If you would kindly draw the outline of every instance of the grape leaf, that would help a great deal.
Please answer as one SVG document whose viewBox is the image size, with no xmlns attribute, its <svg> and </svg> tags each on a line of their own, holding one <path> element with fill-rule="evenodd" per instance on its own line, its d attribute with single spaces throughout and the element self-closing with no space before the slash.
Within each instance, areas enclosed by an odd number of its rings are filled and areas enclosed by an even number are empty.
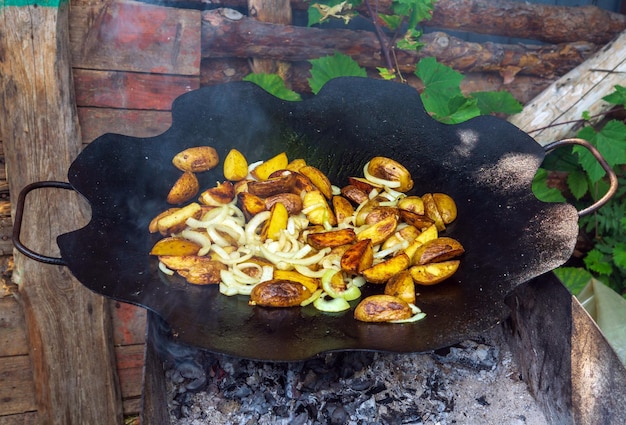
<svg viewBox="0 0 626 425">
<path fill-rule="evenodd" d="M 281 99 L 289 101 L 297 101 L 301 100 L 301 96 L 297 93 L 287 88 L 281 77 L 275 74 L 249 74 L 243 78 L 243 80 L 255 83 L 269 93 Z"/>
<path fill-rule="evenodd" d="M 327 56 L 316 59 L 308 60 L 312 64 L 311 73 L 311 78 L 307 79 L 313 93 L 317 94 L 324 84 L 333 78 L 345 76 L 366 77 L 367 75 L 365 69 L 360 67 L 357 62 L 350 57 L 346 55 L 337 52 L 331 56 Z"/>
<path fill-rule="evenodd" d="M 595 248 L 588 252 L 584 259 L 584 262 L 587 268 L 592 271 L 602 275 L 610 275 L 613 270 L 610 263 L 607 261 L 605 256 L 596 248 Z"/>
<path fill-rule="evenodd" d="M 462 96 L 456 96 L 450 99 L 448 103 L 448 113 L 444 116 L 435 117 L 441 121 L 452 124 L 463 122 L 480 115 L 480 111 L 477 105 L 476 99 L 468 98 Z"/>
<path fill-rule="evenodd" d="M 608 122 L 600 132 L 596 132 L 592 127 L 585 127 L 578 133 L 578 137 L 588 140 L 593 145 L 596 147 L 612 168 L 617 165 L 626 164 L 626 125 L 619 121 L 613 120 Z M 591 183 L 595 183 L 605 175 L 605 171 L 598 162 L 588 150 L 581 146 L 574 146 L 573 151 L 578 155 L 580 164 L 588 174 Z"/>
<path fill-rule="evenodd" d="M 577 199 L 581 199 L 587 192 L 589 188 L 588 183 L 587 177 L 584 173 L 576 172 L 570 172 L 567 177 L 567 184 L 573 196 Z"/>
<path fill-rule="evenodd" d="M 464 79 L 463 75 L 453 69 L 442 64 L 432 57 L 422 58 L 417 64 L 415 74 L 424 84 L 424 89 L 421 94 L 421 98 L 425 108 L 436 116 L 445 117 L 450 115 L 449 104 L 450 100 L 458 96 L 463 96 L 460 87 L 460 82 Z"/>
<path fill-rule="evenodd" d="M 613 254 L 613 262 L 619 267 L 625 270 L 626 270 L 626 244 L 621 243 L 616 245 L 613 249 L 612 256 Z"/>
<path fill-rule="evenodd" d="M 626 87 L 621 86 L 617 85 L 614 87 L 616 91 L 602 98 L 609 103 L 617 105 L 621 105 L 626 106 Z"/>
<path fill-rule="evenodd" d="M 521 103 L 516 100 L 509 92 L 503 91 L 499 91 L 495 92 L 475 92 L 470 95 L 478 101 L 477 105 L 482 115 L 487 115 L 493 113 L 515 114 L 522 111 L 523 107 Z"/>
<path fill-rule="evenodd" d="M 540 167 L 534 177 L 532 184 L 532 191 L 535 196 L 540 200 L 544 202 L 565 202 L 566 200 L 562 194 L 559 190 L 555 188 L 551 188 L 547 186 L 547 181 L 548 171 Z"/>
</svg>

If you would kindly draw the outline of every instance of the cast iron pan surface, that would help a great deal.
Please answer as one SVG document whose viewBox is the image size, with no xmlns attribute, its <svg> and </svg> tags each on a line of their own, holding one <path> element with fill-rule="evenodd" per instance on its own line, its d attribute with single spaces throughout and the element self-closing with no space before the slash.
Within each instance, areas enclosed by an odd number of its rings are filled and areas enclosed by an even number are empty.
<svg viewBox="0 0 626 425">
<path fill-rule="evenodd" d="M 494 326 L 510 314 L 503 299 L 516 286 L 563 264 L 573 251 L 578 229 L 577 211 L 569 204 L 549 204 L 538 201 L 531 192 L 531 181 L 545 154 L 542 147 L 512 124 L 493 117 L 480 117 L 458 125 L 445 125 L 432 120 L 424 110 L 417 91 L 405 85 L 363 78 L 343 78 L 330 81 L 317 96 L 300 102 L 288 102 L 277 99 L 251 83 L 241 82 L 204 88 L 180 96 L 173 104 L 171 129 L 153 138 L 136 138 L 108 133 L 95 140 L 78 156 L 69 169 L 69 183 L 89 201 L 93 215 L 87 227 L 58 236 L 61 256 L 77 279 L 93 291 L 114 299 L 139 305 L 158 313 L 170 326 L 175 341 L 230 355 L 261 360 L 285 361 L 302 360 L 323 352 L 349 350 L 375 350 L 397 352 L 421 352 L 452 345 Z M 460 241 L 467 249 L 457 273 L 447 283 L 419 289 L 418 305 L 427 315 L 424 320 L 410 324 L 371 324 L 354 321 L 351 311 L 339 314 L 320 313 L 313 308 L 268 309 L 248 306 L 246 296 L 227 297 L 219 294 L 217 286 L 194 286 L 159 273 L 156 259 L 147 254 L 160 236 L 148 234 L 148 222 L 168 206 L 164 198 L 180 173 L 171 163 L 173 156 L 184 148 L 211 144 L 223 158 L 232 147 L 241 150 L 252 163 L 286 151 L 290 159 L 301 157 L 327 173 L 334 184 L 343 185 L 351 175 L 362 176 L 362 166 L 375 155 L 396 158 L 410 170 L 416 185 L 412 193 L 445 192 L 455 198 L 459 218 L 445 232 Z M 223 179 L 220 167 L 200 175 L 201 187 L 210 187 Z"/>
</svg>

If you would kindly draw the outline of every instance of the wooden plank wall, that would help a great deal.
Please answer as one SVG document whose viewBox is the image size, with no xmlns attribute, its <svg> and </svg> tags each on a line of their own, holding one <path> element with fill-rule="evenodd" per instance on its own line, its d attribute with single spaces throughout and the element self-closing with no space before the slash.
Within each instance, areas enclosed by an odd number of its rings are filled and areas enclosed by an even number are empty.
<svg viewBox="0 0 626 425">
<path fill-rule="evenodd" d="M 201 17 L 199 11 L 161 7 L 127 0 L 74 0 L 72 4 L 70 18 L 70 44 L 77 105 L 83 143 L 89 143 L 104 133 L 111 132 L 146 138 L 159 134 L 168 128 L 171 122 L 170 110 L 172 101 L 182 93 L 196 89 L 200 86 L 200 31 Z M 23 310 L 12 295 L 16 289 L 10 282 L 12 255 L 10 203 L 4 167 L 0 167 L 0 382 L 0 425 L 29 424 L 37 423 L 35 392 Z M 129 424 L 137 420 L 140 408 L 144 359 L 146 313 L 144 309 L 127 304 L 110 301 L 114 330 L 113 341 L 124 414 Z"/>
</svg>

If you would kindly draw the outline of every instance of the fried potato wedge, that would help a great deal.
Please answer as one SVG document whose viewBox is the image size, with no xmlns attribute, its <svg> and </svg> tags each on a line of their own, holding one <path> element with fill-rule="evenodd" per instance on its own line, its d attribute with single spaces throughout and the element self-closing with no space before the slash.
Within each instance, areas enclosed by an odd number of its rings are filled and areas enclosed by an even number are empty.
<svg viewBox="0 0 626 425">
<path fill-rule="evenodd" d="M 304 301 L 308 299 L 312 294 L 306 286 L 299 282 L 289 280 L 277 279 L 262 282 L 256 285 L 252 290 L 250 296 L 250 304 L 268 307 L 293 307 L 298 306 Z"/>
<path fill-rule="evenodd" d="M 264 200 L 266 209 L 271 209 L 274 204 L 278 203 L 282 203 L 286 208 L 290 216 L 298 214 L 302 211 L 303 204 L 302 203 L 302 199 L 300 196 L 293 193 L 281 193 L 279 194 L 268 197 Z"/>
<path fill-rule="evenodd" d="M 433 224 L 434 224 L 434 220 L 429 217 L 425 215 L 421 215 L 407 210 L 399 209 L 399 212 L 401 220 L 408 224 L 409 224 L 421 230 L 428 227 Z"/>
<path fill-rule="evenodd" d="M 291 193 L 296 183 L 296 178 L 293 172 L 288 172 L 276 177 L 268 177 L 267 179 L 256 181 L 249 181 L 247 185 L 249 193 L 264 198 L 283 193 Z"/>
<path fill-rule="evenodd" d="M 197 178 L 193 172 L 186 171 L 179 177 L 170 190 L 166 199 L 169 204 L 180 204 L 190 200 L 198 194 L 199 190 L 199 183 Z"/>
<path fill-rule="evenodd" d="M 308 178 L 313 184 L 327 199 L 331 199 L 332 195 L 332 186 L 330 181 L 328 177 L 321 171 L 318 168 L 308 165 L 299 169 L 298 172 Z"/>
<path fill-rule="evenodd" d="M 386 218 L 390 216 L 394 216 L 398 221 L 399 217 L 398 209 L 390 206 L 378 206 L 373 208 L 365 218 L 365 224 L 373 224 L 381 221 Z"/>
<path fill-rule="evenodd" d="M 217 185 L 202 192 L 199 196 L 199 202 L 205 205 L 210 206 L 221 206 L 230 202 L 234 199 L 235 195 L 235 190 L 233 185 L 230 181 L 226 181 L 222 183 L 217 183 Z"/>
<path fill-rule="evenodd" d="M 374 157 L 369 162 L 367 169 L 370 175 L 385 180 L 398 183 L 398 185 L 395 189 L 402 192 L 406 192 L 412 189 L 414 184 L 409 171 L 405 167 L 395 160 L 385 157 Z"/>
<path fill-rule="evenodd" d="M 382 186 L 373 183 L 364 178 L 360 177 L 348 177 L 348 181 L 350 185 L 353 185 L 367 194 L 368 194 L 373 190 L 382 188 Z"/>
<path fill-rule="evenodd" d="M 315 249 L 320 250 L 327 247 L 331 247 L 331 248 L 354 243 L 356 240 L 356 235 L 353 229 L 349 228 L 342 229 L 316 233 L 309 233 L 307 236 L 307 243 L 314 247 Z"/>
<path fill-rule="evenodd" d="M 297 172 L 303 167 L 307 165 L 306 161 L 302 158 L 297 158 L 290 161 L 287 166 L 286 169 Z"/>
<path fill-rule="evenodd" d="M 464 249 L 460 242 L 450 237 L 439 237 L 439 238 L 426 242 L 415 251 L 413 258 L 413 264 L 420 265 L 441 262 L 452 259 L 461 255 L 464 253 Z"/>
<path fill-rule="evenodd" d="M 386 260 L 376 264 L 369 268 L 362 271 L 362 274 L 368 282 L 379 284 L 387 282 L 392 276 L 405 270 L 409 267 L 410 263 L 409 257 L 405 253 L 401 253 Z"/>
<path fill-rule="evenodd" d="M 412 311 L 408 303 L 394 296 L 385 294 L 368 296 L 360 302 L 355 309 L 354 314 L 355 319 L 364 322 L 386 322 L 396 320 L 403 320 L 412 317 Z"/>
<path fill-rule="evenodd" d="M 422 196 L 426 215 L 431 219 L 432 219 L 438 230 L 441 231 L 445 230 L 445 224 L 441 215 L 438 209 L 432 194 L 431 193 L 427 193 Z"/>
<path fill-rule="evenodd" d="M 273 279 L 278 280 L 287 280 L 297 282 L 303 285 L 312 293 L 318 289 L 320 285 L 320 279 L 306 276 L 296 271 L 290 270 L 283 270 L 275 269 L 273 273 Z"/>
<path fill-rule="evenodd" d="M 409 268 L 409 272 L 412 279 L 416 284 L 428 286 L 442 282 L 452 276 L 457 270 L 460 264 L 460 260 L 450 260 L 441 262 L 422 265 L 415 265 Z"/>
<path fill-rule="evenodd" d="M 163 211 L 153 218 L 149 224 L 148 228 L 150 233 L 155 233 L 159 231 L 158 225 L 158 221 L 162 218 L 171 214 L 176 211 L 180 209 L 181 208 L 174 207 L 172 208 L 168 208 L 167 210 Z"/>
<path fill-rule="evenodd" d="M 179 256 L 177 255 L 162 255 L 158 257 L 160 262 L 161 262 L 168 268 L 172 270 L 181 270 L 190 269 L 196 267 L 201 267 L 210 264 L 215 261 L 212 257 L 208 256 L 186 255 Z"/>
<path fill-rule="evenodd" d="M 354 208 L 350 202 L 345 198 L 339 195 L 335 195 L 337 196 L 333 196 L 331 201 L 335 214 L 338 223 L 342 223 L 351 217 L 354 213 Z"/>
<path fill-rule="evenodd" d="M 201 247 L 201 246 L 196 243 L 180 237 L 167 237 L 156 242 L 150 251 L 150 255 L 161 256 L 188 256 L 197 254 Z"/>
<path fill-rule="evenodd" d="M 422 246 L 425 243 L 431 240 L 437 239 L 438 235 L 438 232 L 434 224 L 427 228 L 421 233 L 410 243 L 408 247 L 403 250 L 411 259 L 411 264 L 414 264 L 414 255 L 418 248 Z"/>
<path fill-rule="evenodd" d="M 360 274 L 362 271 L 371 267 L 373 262 L 373 247 L 371 242 L 368 238 L 357 242 L 345 251 L 341 258 L 340 263 L 342 270 L 354 274 Z"/>
<path fill-rule="evenodd" d="M 212 261 L 187 269 L 176 270 L 178 271 L 176 272 L 186 279 L 189 283 L 197 285 L 219 284 L 221 280 L 221 271 L 229 269 L 226 265 L 218 261 Z"/>
<path fill-rule="evenodd" d="M 373 224 L 357 233 L 357 239 L 359 240 L 370 239 L 373 246 L 380 244 L 392 234 L 394 233 L 397 227 L 398 221 L 396 217 L 392 215 L 385 218 L 378 222 Z"/>
<path fill-rule="evenodd" d="M 181 208 L 170 209 L 171 213 L 165 215 L 158 219 L 156 223 L 156 227 L 161 234 L 165 236 L 182 231 L 186 226 L 186 222 L 188 218 L 200 218 L 203 212 L 202 208 L 200 204 L 193 202 Z"/>
<path fill-rule="evenodd" d="M 415 240 L 420 233 L 420 232 L 415 226 L 407 225 L 403 227 L 398 226 L 398 230 L 384 241 L 380 249 L 387 249 L 403 241 L 407 241 L 409 244 Z"/>
<path fill-rule="evenodd" d="M 223 172 L 224 176 L 227 180 L 234 181 L 240 181 L 244 179 L 248 176 L 248 164 L 247 160 L 243 154 L 236 149 L 231 149 L 224 159 L 223 168 Z"/>
<path fill-rule="evenodd" d="M 257 196 L 246 192 L 242 192 L 237 195 L 237 205 L 242 211 L 247 219 L 249 219 L 259 213 L 267 210 L 266 201 Z"/>
<path fill-rule="evenodd" d="M 367 193 L 361 189 L 354 185 L 348 185 L 341 188 L 341 194 L 346 198 L 358 205 L 368 201 L 369 200 L 368 193 Z"/>
<path fill-rule="evenodd" d="M 452 197 L 444 193 L 433 193 L 432 196 L 438 210 L 445 225 L 446 224 L 450 224 L 456 219 L 457 215 L 457 207 L 455 202 Z"/>
<path fill-rule="evenodd" d="M 423 200 L 418 196 L 408 196 L 403 198 L 398 201 L 397 206 L 399 209 L 404 210 L 420 215 L 424 215 L 425 213 Z"/>
<path fill-rule="evenodd" d="M 304 194 L 303 200 L 303 211 L 307 211 L 306 214 L 307 218 L 311 224 L 320 225 L 327 223 L 333 226 L 337 224 L 335 215 L 331 209 L 324 195 L 318 190 L 314 190 Z"/>
<path fill-rule="evenodd" d="M 187 172 L 203 172 L 211 169 L 217 166 L 219 162 L 219 156 L 217 152 L 213 147 L 207 146 L 199 146 L 186 149 L 176 154 L 172 160 L 173 165 L 182 171 Z"/>
<path fill-rule="evenodd" d="M 287 153 L 283 152 L 265 161 L 253 169 L 251 172 L 252 175 L 259 180 L 264 180 L 268 179 L 270 175 L 274 172 L 278 170 L 285 169 L 288 164 L 288 159 L 286 154 Z"/>
<path fill-rule="evenodd" d="M 414 304 L 416 300 L 415 285 L 412 276 L 407 269 L 394 275 L 386 282 L 385 287 L 384 294 L 394 296 L 410 304 Z"/>
<path fill-rule="evenodd" d="M 261 231 L 261 240 L 265 241 L 267 239 L 279 240 L 281 230 L 286 230 L 289 216 L 287 209 L 282 203 L 278 202 L 273 205 L 270 211 L 270 217 L 265 223 Z"/>
</svg>

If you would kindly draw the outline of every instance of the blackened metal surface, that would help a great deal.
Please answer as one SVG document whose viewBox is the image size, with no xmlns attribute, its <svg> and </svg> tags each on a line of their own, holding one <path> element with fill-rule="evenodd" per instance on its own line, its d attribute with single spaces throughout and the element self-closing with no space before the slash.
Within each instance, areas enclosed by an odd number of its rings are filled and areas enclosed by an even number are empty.
<svg viewBox="0 0 626 425">
<path fill-rule="evenodd" d="M 322 352 L 353 349 L 404 352 L 427 351 L 456 343 L 500 323 L 509 313 L 503 298 L 515 287 L 566 262 L 573 250 L 578 230 L 576 210 L 569 204 L 542 204 L 531 193 L 531 181 L 545 154 L 532 138 L 505 121 L 492 117 L 480 117 L 458 125 L 445 125 L 432 120 L 424 110 L 417 92 L 407 85 L 362 78 L 343 78 L 330 81 L 316 97 L 299 102 L 280 101 L 251 83 L 233 83 L 200 89 L 181 96 L 174 103 L 172 128 L 157 137 L 142 139 L 107 133 L 90 144 L 69 167 L 69 182 L 90 201 L 93 217 L 86 227 L 58 237 L 62 257 L 73 274 L 87 287 L 107 297 L 144 306 L 167 320 L 177 340 L 216 352 L 262 360 L 301 360 Z M 362 166 L 373 156 L 382 155 L 396 159 L 409 168 L 416 183 L 413 193 L 446 192 L 457 201 L 459 219 L 445 231 L 464 245 L 466 252 L 456 275 L 444 284 L 421 289 L 417 304 L 428 314 L 425 320 L 411 324 L 368 324 L 355 321 L 350 312 L 336 315 L 318 313 L 314 308 L 273 310 L 248 306 L 246 297 L 224 297 L 216 287 L 193 286 L 158 273 L 156 260 L 147 254 L 158 237 L 148 233 L 148 223 L 156 214 L 169 207 L 164 199 L 180 172 L 171 165 L 172 156 L 186 148 L 200 145 L 214 145 L 222 159 L 231 148 L 238 148 L 252 162 L 286 151 L 290 158 L 301 157 L 328 173 L 334 184 L 343 185 L 349 175 L 362 175 Z M 202 186 L 211 186 L 223 178 L 220 167 L 199 176 Z"/>
</svg>

